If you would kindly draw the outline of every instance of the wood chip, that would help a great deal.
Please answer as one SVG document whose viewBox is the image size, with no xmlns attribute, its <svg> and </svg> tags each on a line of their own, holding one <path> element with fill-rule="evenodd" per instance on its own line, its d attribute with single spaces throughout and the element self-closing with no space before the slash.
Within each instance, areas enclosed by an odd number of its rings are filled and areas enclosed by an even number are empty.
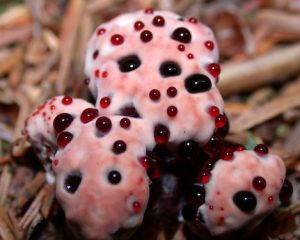
<svg viewBox="0 0 300 240">
<path fill-rule="evenodd" d="M 238 117 L 231 120 L 231 127 L 230 129 L 231 133 L 244 131 L 264 122 L 284 112 L 288 109 L 300 106 L 300 98 L 298 93 L 291 95 L 283 95 L 279 96 L 268 102 L 260 106 L 253 107 L 248 111 L 245 112 Z"/>
</svg>

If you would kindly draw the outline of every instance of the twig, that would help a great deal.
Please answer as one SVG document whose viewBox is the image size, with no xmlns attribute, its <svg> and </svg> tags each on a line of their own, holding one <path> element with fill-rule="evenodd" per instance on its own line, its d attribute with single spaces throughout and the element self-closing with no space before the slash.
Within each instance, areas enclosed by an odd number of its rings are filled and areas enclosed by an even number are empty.
<svg viewBox="0 0 300 240">
<path fill-rule="evenodd" d="M 300 55 L 300 43 L 291 46 L 278 49 L 267 54 L 241 63 L 237 63 L 225 65 L 222 68 L 219 85 L 220 90 L 223 95 L 227 95 L 244 91 L 248 91 L 263 85 L 269 84 L 281 78 L 300 72 L 300 67 L 299 63 Z"/>
<path fill-rule="evenodd" d="M 16 28 L 11 30 L 8 30 L 1 32 L 0 45 L 0 47 L 2 47 L 13 43 L 26 41 L 27 40 L 32 36 L 32 27 L 30 24 L 29 26 L 25 26 L 20 28 Z"/>
<path fill-rule="evenodd" d="M 9 166 L 7 164 L 3 169 L 0 180 L 0 204 L 3 205 L 7 199 L 7 195 L 9 187 L 11 182 L 12 176 L 9 170 Z"/>
</svg>

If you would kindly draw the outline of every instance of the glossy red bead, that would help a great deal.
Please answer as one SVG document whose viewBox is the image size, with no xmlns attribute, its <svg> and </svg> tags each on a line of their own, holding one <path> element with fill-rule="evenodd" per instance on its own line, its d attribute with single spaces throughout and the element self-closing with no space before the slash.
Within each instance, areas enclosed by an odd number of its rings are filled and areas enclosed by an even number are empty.
<svg viewBox="0 0 300 240">
<path fill-rule="evenodd" d="M 128 129 L 130 127 L 131 123 L 130 119 L 126 117 L 125 117 L 121 119 L 120 122 L 120 126 L 125 129 Z"/>
<path fill-rule="evenodd" d="M 143 42 L 146 43 L 152 40 L 153 36 L 151 32 L 149 30 L 145 30 L 141 32 L 140 37 Z"/>
<path fill-rule="evenodd" d="M 89 78 L 85 78 L 84 80 L 84 84 L 87 85 L 89 85 L 90 81 L 90 79 Z"/>
<path fill-rule="evenodd" d="M 204 170 L 202 171 L 201 172 L 199 176 L 199 179 L 202 184 L 204 184 L 208 183 L 211 175 L 210 171 Z"/>
<path fill-rule="evenodd" d="M 163 17 L 161 16 L 156 16 L 154 17 L 152 22 L 154 23 L 152 24 L 158 27 L 161 27 L 165 25 L 165 21 Z"/>
<path fill-rule="evenodd" d="M 100 74 L 100 70 L 98 69 L 97 68 L 94 72 L 94 74 L 95 78 L 99 78 Z"/>
<path fill-rule="evenodd" d="M 154 129 L 154 138 L 157 144 L 166 144 L 168 141 L 170 136 L 170 132 L 168 128 L 164 125 L 160 124 L 157 124 Z"/>
<path fill-rule="evenodd" d="M 98 49 L 97 51 L 96 49 L 93 53 L 93 58 L 94 60 L 98 57 L 99 53 Z"/>
<path fill-rule="evenodd" d="M 66 105 L 70 105 L 73 101 L 72 97 L 68 96 L 64 96 L 62 99 L 62 104 Z"/>
<path fill-rule="evenodd" d="M 119 140 L 115 141 L 112 147 L 112 151 L 116 154 L 120 154 L 126 151 L 127 147 L 126 143 L 122 140 Z"/>
<path fill-rule="evenodd" d="M 215 106 L 210 106 L 212 107 L 209 107 L 208 111 L 209 115 L 213 118 L 216 118 L 219 114 L 220 113 L 219 108 Z"/>
<path fill-rule="evenodd" d="M 112 127 L 112 123 L 110 119 L 108 117 L 102 116 L 100 117 L 96 120 L 96 125 L 97 129 L 103 133 L 106 133 L 110 131 Z"/>
<path fill-rule="evenodd" d="M 160 91 L 156 89 L 152 89 L 149 93 L 149 98 L 153 101 L 158 101 L 159 100 L 161 96 Z"/>
<path fill-rule="evenodd" d="M 141 21 L 136 21 L 134 25 L 134 29 L 137 31 L 139 31 L 143 29 L 144 27 L 144 23 Z"/>
<path fill-rule="evenodd" d="M 257 190 L 260 191 L 266 188 L 266 184 L 267 184 L 265 179 L 263 177 L 259 176 L 258 176 L 254 178 L 252 182 L 253 187 Z"/>
<path fill-rule="evenodd" d="M 208 72 L 214 77 L 217 78 L 219 75 L 221 71 L 220 65 L 216 63 L 210 63 L 207 67 Z"/>
<path fill-rule="evenodd" d="M 103 28 L 101 28 L 97 30 L 97 34 L 98 36 L 102 35 L 107 31 Z"/>
<path fill-rule="evenodd" d="M 111 43 L 116 46 L 119 45 L 121 45 L 124 41 L 124 37 L 122 35 L 118 34 L 113 34 L 115 35 L 112 35 L 111 39 Z"/>
<path fill-rule="evenodd" d="M 57 143 L 58 147 L 63 148 L 68 144 L 70 143 L 73 138 L 73 134 L 69 132 L 63 131 L 65 132 L 61 132 L 58 136 L 57 139 Z"/>
<path fill-rule="evenodd" d="M 214 49 L 214 43 L 211 41 L 206 41 L 204 44 L 207 49 L 212 50 Z"/>
<path fill-rule="evenodd" d="M 178 48 L 179 51 L 185 51 L 185 46 L 183 44 L 179 44 L 177 48 Z"/>
<path fill-rule="evenodd" d="M 146 169 L 146 170 L 150 168 L 151 162 L 150 158 L 146 156 L 142 157 L 139 159 L 140 164 Z"/>
<path fill-rule="evenodd" d="M 242 151 L 246 150 L 245 146 L 241 145 L 237 145 L 239 146 L 236 146 L 235 150 L 239 152 Z"/>
<path fill-rule="evenodd" d="M 224 150 L 221 154 L 221 158 L 222 160 L 231 161 L 234 157 L 234 153 L 232 149 L 230 148 L 228 148 Z"/>
<path fill-rule="evenodd" d="M 53 161 L 53 165 L 56 166 L 59 164 L 59 160 L 58 159 L 54 159 Z"/>
<path fill-rule="evenodd" d="M 187 20 L 191 23 L 195 23 L 194 24 L 198 22 L 197 18 L 193 17 L 191 17 Z"/>
<path fill-rule="evenodd" d="M 101 78 L 107 78 L 108 74 L 108 72 L 107 71 L 103 71 L 101 76 L 103 77 Z"/>
<path fill-rule="evenodd" d="M 64 131 L 65 129 L 69 127 L 73 120 L 74 119 L 72 115 L 67 113 L 61 113 L 54 118 L 53 125 L 54 128 L 57 133 L 60 132 Z"/>
<path fill-rule="evenodd" d="M 167 115 L 170 117 L 175 117 L 177 115 L 178 111 L 176 107 L 174 106 L 169 106 L 167 109 Z"/>
<path fill-rule="evenodd" d="M 257 144 L 259 145 L 255 146 L 254 150 L 256 153 L 257 154 L 260 156 L 264 156 L 264 155 L 268 154 L 268 147 L 266 145 L 262 144 Z"/>
<path fill-rule="evenodd" d="M 110 104 L 111 103 L 111 99 L 108 97 L 102 97 L 100 100 L 100 107 L 103 108 L 107 108 Z"/>
<path fill-rule="evenodd" d="M 188 59 L 193 59 L 194 57 L 195 56 L 191 53 L 190 52 L 187 56 Z"/>
<path fill-rule="evenodd" d="M 81 114 L 80 119 L 82 123 L 87 123 L 91 121 L 97 117 L 99 113 L 97 109 L 93 108 L 88 108 L 84 110 Z"/>
<path fill-rule="evenodd" d="M 141 206 L 140 202 L 136 201 L 135 200 L 132 204 L 133 211 L 136 212 L 140 212 L 141 210 Z"/>
<path fill-rule="evenodd" d="M 167 95 L 172 98 L 175 97 L 176 97 L 177 93 L 177 89 L 174 87 L 169 87 L 167 90 Z"/>
<path fill-rule="evenodd" d="M 153 180 L 158 179 L 161 175 L 161 169 L 160 165 L 156 159 L 151 159 L 150 163 L 150 167 L 147 169 L 147 173 L 150 179 Z"/>
<path fill-rule="evenodd" d="M 216 116 L 215 120 L 215 124 L 216 128 L 221 128 L 225 126 L 227 121 L 226 117 L 224 116 L 226 115 L 220 114 L 217 116 Z"/>
<path fill-rule="evenodd" d="M 147 10 L 146 8 L 144 12 L 147 14 L 153 14 L 154 13 L 154 9 L 150 8 L 147 8 Z"/>
</svg>

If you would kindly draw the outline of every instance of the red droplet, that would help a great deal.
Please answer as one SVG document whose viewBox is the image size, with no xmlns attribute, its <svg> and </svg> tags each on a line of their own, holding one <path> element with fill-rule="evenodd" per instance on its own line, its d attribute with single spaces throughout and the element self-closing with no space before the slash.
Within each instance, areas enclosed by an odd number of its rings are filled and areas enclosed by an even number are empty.
<svg viewBox="0 0 300 240">
<path fill-rule="evenodd" d="M 241 151 L 247 150 L 246 149 L 243 145 L 239 145 L 237 146 L 236 146 L 235 150 L 240 152 Z"/>
<path fill-rule="evenodd" d="M 210 139 L 204 146 L 203 148 L 206 153 L 210 156 L 214 158 L 218 158 L 221 151 L 221 149 L 223 145 L 223 138 L 218 134 L 214 134 Z"/>
<path fill-rule="evenodd" d="M 50 108 L 50 110 L 53 110 L 51 111 L 55 110 L 56 106 L 55 108 L 55 105 L 51 105 Z"/>
<path fill-rule="evenodd" d="M 170 136 L 170 132 L 169 129 L 165 126 L 161 124 L 157 124 L 154 129 L 154 138 L 157 144 L 164 144 L 168 142 Z"/>
<path fill-rule="evenodd" d="M 140 164 L 147 170 L 150 168 L 151 160 L 150 161 L 149 157 L 145 156 L 143 158 L 142 156 L 139 160 Z"/>
<path fill-rule="evenodd" d="M 139 31 L 144 28 L 144 23 L 141 21 L 136 21 L 134 25 L 135 30 L 138 31 Z"/>
<path fill-rule="evenodd" d="M 62 99 L 62 103 L 65 105 L 70 105 L 71 104 L 73 100 L 72 97 L 68 96 L 64 96 Z"/>
<path fill-rule="evenodd" d="M 177 94 L 177 89 L 174 87 L 169 87 L 167 90 L 167 95 L 172 98 L 176 96 Z"/>
<path fill-rule="evenodd" d="M 209 210 L 213 210 L 215 208 L 211 205 L 209 205 Z"/>
<path fill-rule="evenodd" d="M 198 176 L 199 179 L 202 184 L 204 184 L 208 183 L 211 175 L 210 171 L 204 170 L 200 172 L 200 176 Z"/>
<path fill-rule="evenodd" d="M 153 14 L 154 12 L 155 11 L 151 8 L 147 8 L 147 10 L 146 8 L 144 12 L 147 14 Z"/>
<path fill-rule="evenodd" d="M 283 183 L 282 187 L 279 194 L 279 198 L 282 203 L 285 203 L 289 201 L 293 193 L 293 187 L 289 180 L 285 179 Z"/>
<path fill-rule="evenodd" d="M 268 154 L 268 147 L 266 145 L 262 144 L 258 144 L 254 149 L 254 150 L 256 153 L 257 154 L 260 156 L 264 156 L 264 155 Z"/>
<path fill-rule="evenodd" d="M 169 106 L 167 109 L 167 113 L 169 117 L 175 117 L 177 115 L 178 111 L 176 107 L 174 106 Z"/>
<path fill-rule="evenodd" d="M 85 78 L 84 80 L 84 84 L 87 85 L 89 85 L 90 81 L 90 79 L 89 78 Z"/>
<path fill-rule="evenodd" d="M 226 117 L 224 116 L 226 115 L 220 114 L 215 118 L 215 124 L 216 128 L 221 128 L 225 126 L 227 121 Z"/>
<path fill-rule="evenodd" d="M 161 95 L 159 90 L 155 89 L 152 89 L 149 93 L 149 95 L 150 99 L 154 101 L 158 101 L 159 100 Z"/>
<path fill-rule="evenodd" d="M 159 164 L 157 160 L 155 159 L 151 159 L 150 163 L 150 167 L 147 169 L 147 173 L 149 177 L 151 180 L 158 179 L 161 175 L 161 169 Z"/>
<path fill-rule="evenodd" d="M 112 127 L 112 123 L 110 119 L 108 117 L 102 116 L 103 117 L 99 117 L 96 121 L 96 126 L 98 130 L 104 133 L 106 133 L 110 131 Z"/>
<path fill-rule="evenodd" d="M 185 46 L 183 44 L 179 44 L 177 48 L 178 48 L 179 51 L 184 51 L 185 50 Z"/>
<path fill-rule="evenodd" d="M 54 166 L 57 166 L 59 164 L 59 160 L 58 159 L 54 159 L 53 162 Z"/>
<path fill-rule="evenodd" d="M 53 125 L 54 128 L 57 133 L 60 132 L 64 131 L 65 129 L 69 127 L 73 120 L 73 116 L 71 114 L 65 113 L 61 113 L 54 118 Z"/>
<path fill-rule="evenodd" d="M 123 128 L 128 129 L 130 126 L 131 122 L 129 118 L 124 117 L 124 119 L 123 117 L 120 121 L 120 126 Z"/>
<path fill-rule="evenodd" d="M 98 49 L 97 51 L 96 49 L 93 53 L 93 58 L 94 60 L 98 57 L 99 53 Z"/>
<path fill-rule="evenodd" d="M 228 148 L 224 150 L 221 154 L 221 159 L 228 161 L 231 161 L 233 159 L 234 155 L 234 153 L 232 149 L 230 148 Z"/>
<path fill-rule="evenodd" d="M 191 53 L 190 53 L 187 55 L 188 59 L 193 59 L 194 57 L 195 56 Z"/>
<path fill-rule="evenodd" d="M 103 28 L 101 28 L 97 30 L 97 34 L 98 36 L 102 35 L 107 31 Z"/>
<path fill-rule="evenodd" d="M 264 189 L 265 189 L 266 185 L 266 181 L 263 177 L 259 176 L 258 176 L 254 178 L 252 182 L 253 187 L 257 190 L 260 191 Z"/>
<path fill-rule="evenodd" d="M 134 201 L 132 205 L 134 213 L 135 212 L 140 212 L 141 208 L 141 206 L 140 202 L 136 201 Z"/>
<path fill-rule="evenodd" d="M 219 114 L 220 113 L 219 108 L 215 106 L 211 106 L 208 110 L 209 115 L 213 118 L 216 118 Z"/>
<path fill-rule="evenodd" d="M 187 20 L 191 23 L 195 23 L 194 24 L 198 22 L 197 18 L 193 17 L 191 17 Z"/>
<path fill-rule="evenodd" d="M 107 70 L 106 72 L 105 70 L 102 74 L 102 78 L 107 78 L 108 74 Z"/>
<path fill-rule="evenodd" d="M 208 72 L 214 77 L 217 78 L 219 75 L 221 71 L 220 65 L 216 63 L 210 63 L 207 67 Z"/>
<path fill-rule="evenodd" d="M 273 204 L 274 200 L 273 196 L 269 196 L 268 198 L 268 202 L 271 204 Z"/>
<path fill-rule="evenodd" d="M 219 217 L 219 224 L 220 224 L 224 223 L 224 219 L 225 221 L 224 217 Z"/>
<path fill-rule="evenodd" d="M 98 113 L 99 114 L 97 109 L 92 108 L 88 108 L 84 110 L 81 114 L 80 119 L 82 123 L 87 123 L 91 121 L 97 117 L 98 117 Z"/>
<path fill-rule="evenodd" d="M 102 97 L 100 101 L 100 104 L 101 108 L 106 108 L 110 105 L 111 101 L 109 97 Z"/>
<path fill-rule="evenodd" d="M 211 41 L 206 41 L 204 44 L 206 48 L 210 49 L 208 50 L 213 50 L 214 48 L 214 43 Z"/>
<path fill-rule="evenodd" d="M 115 141 L 112 147 L 112 151 L 116 154 L 120 154 L 126 151 L 127 147 L 126 143 L 122 140 L 119 140 Z"/>
<path fill-rule="evenodd" d="M 165 21 L 163 17 L 161 16 L 155 16 L 153 19 L 153 24 L 158 27 L 161 27 L 165 25 Z"/>
<path fill-rule="evenodd" d="M 98 68 L 97 71 L 96 69 L 94 73 L 95 77 L 95 78 L 99 78 L 100 74 L 100 72 Z"/>
<path fill-rule="evenodd" d="M 118 34 L 113 34 L 115 35 L 112 35 L 111 39 L 111 43 L 116 46 L 117 45 L 121 45 L 124 41 L 124 37 L 122 35 Z"/>
<path fill-rule="evenodd" d="M 63 148 L 68 144 L 70 143 L 73 137 L 73 134 L 69 132 L 64 131 L 66 132 L 62 132 L 58 135 L 57 139 L 57 143 L 58 147 Z"/>
<path fill-rule="evenodd" d="M 142 30 L 140 37 L 142 41 L 146 43 L 152 40 L 153 36 L 152 33 L 148 30 L 144 30 L 143 32 Z"/>
</svg>

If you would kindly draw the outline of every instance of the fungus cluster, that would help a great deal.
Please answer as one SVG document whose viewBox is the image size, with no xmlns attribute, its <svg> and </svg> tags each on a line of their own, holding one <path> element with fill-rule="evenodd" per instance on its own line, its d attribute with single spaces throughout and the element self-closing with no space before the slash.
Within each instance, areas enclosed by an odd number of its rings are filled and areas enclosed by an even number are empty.
<svg viewBox="0 0 300 240">
<path fill-rule="evenodd" d="M 285 178 L 285 168 L 281 159 L 277 156 L 269 154 L 266 146 L 261 144 L 256 146 L 254 150 L 247 150 L 241 145 L 224 145 L 224 140 L 229 128 L 228 120 L 223 110 L 223 100 L 216 86 L 221 71 L 218 62 L 218 50 L 212 31 L 194 18 L 185 19 L 171 12 L 147 10 L 125 14 L 99 26 L 89 41 L 86 54 L 85 71 L 87 77 L 85 81 L 96 100 L 95 106 L 83 100 L 64 96 L 54 97 L 36 109 L 27 120 L 25 126 L 25 133 L 41 159 L 50 159 L 56 179 L 56 194 L 68 220 L 76 233 L 86 239 L 116 239 L 122 236 L 125 240 L 141 224 L 149 201 L 150 183 L 158 179 L 168 171 L 168 166 L 179 164 L 182 168 L 182 173 L 178 177 L 184 178 L 184 189 L 178 217 L 182 216 L 187 223 L 200 232 L 203 226 L 213 235 L 219 235 L 239 229 L 255 219 L 260 220 L 279 206 L 281 202 L 287 202 L 292 194 L 292 186 Z"/>
</svg>

